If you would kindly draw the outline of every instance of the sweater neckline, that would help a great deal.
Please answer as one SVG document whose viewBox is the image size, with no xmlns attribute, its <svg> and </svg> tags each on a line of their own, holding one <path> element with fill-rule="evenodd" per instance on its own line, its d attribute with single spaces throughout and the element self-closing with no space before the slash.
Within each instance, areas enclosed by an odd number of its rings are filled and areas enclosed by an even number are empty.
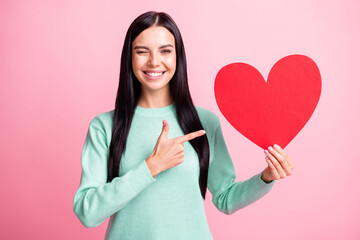
<svg viewBox="0 0 360 240">
<path fill-rule="evenodd" d="M 164 116 L 176 113 L 175 103 L 173 103 L 169 105 L 164 107 L 158 108 L 144 108 L 137 105 L 135 108 L 135 114 L 139 114 L 145 116 L 151 116 L 153 117 Z"/>
</svg>

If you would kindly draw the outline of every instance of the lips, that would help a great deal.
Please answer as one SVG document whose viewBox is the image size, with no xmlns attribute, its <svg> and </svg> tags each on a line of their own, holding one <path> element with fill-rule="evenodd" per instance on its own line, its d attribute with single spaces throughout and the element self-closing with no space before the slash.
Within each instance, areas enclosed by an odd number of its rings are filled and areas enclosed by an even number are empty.
<svg viewBox="0 0 360 240">
<path fill-rule="evenodd" d="M 153 80 L 157 80 L 161 78 L 165 73 L 167 71 L 143 71 L 144 75 L 149 79 Z M 156 75 L 152 76 L 147 73 L 163 73 L 159 75 Z"/>
<path fill-rule="evenodd" d="M 142 71 L 148 76 L 155 77 L 163 75 L 165 72 L 166 71 Z M 159 75 L 153 76 L 149 75 L 153 73 L 157 74 L 162 73 Z"/>
<path fill-rule="evenodd" d="M 146 74 L 153 73 L 163 73 L 166 71 L 142 71 Z"/>
</svg>

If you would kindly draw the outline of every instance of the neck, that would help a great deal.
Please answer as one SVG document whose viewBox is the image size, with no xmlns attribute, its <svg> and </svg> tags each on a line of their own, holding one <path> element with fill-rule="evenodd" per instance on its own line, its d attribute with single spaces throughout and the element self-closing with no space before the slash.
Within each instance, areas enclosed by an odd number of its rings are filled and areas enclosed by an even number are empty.
<svg viewBox="0 0 360 240">
<path fill-rule="evenodd" d="M 146 92 L 142 91 L 138 102 L 137 105 L 144 108 L 159 108 L 167 106 L 173 103 L 172 97 L 171 97 L 170 93 L 170 89 L 167 90 L 169 91 L 157 92 L 152 92 L 154 93 Z"/>
</svg>

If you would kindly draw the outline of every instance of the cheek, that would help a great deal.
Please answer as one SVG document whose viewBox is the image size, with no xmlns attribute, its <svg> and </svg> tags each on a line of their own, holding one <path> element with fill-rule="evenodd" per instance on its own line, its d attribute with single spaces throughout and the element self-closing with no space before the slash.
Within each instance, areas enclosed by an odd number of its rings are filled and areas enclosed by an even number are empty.
<svg viewBox="0 0 360 240">
<path fill-rule="evenodd" d="M 175 70 L 176 66 L 176 58 L 171 58 L 167 59 L 166 63 L 169 68 L 174 68 Z"/>
<path fill-rule="evenodd" d="M 132 63 L 133 69 L 136 70 L 140 68 L 141 64 L 142 63 L 138 60 L 140 59 L 134 58 L 133 57 Z"/>
</svg>

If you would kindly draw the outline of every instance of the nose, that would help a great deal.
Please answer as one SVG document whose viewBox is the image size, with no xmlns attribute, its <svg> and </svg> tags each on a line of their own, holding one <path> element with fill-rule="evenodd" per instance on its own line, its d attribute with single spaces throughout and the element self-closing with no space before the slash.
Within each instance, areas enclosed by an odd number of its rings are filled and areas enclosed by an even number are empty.
<svg viewBox="0 0 360 240">
<path fill-rule="evenodd" d="M 150 66 L 155 66 L 159 65 L 159 59 L 157 55 L 158 54 L 151 54 L 149 58 L 148 63 Z"/>
</svg>

